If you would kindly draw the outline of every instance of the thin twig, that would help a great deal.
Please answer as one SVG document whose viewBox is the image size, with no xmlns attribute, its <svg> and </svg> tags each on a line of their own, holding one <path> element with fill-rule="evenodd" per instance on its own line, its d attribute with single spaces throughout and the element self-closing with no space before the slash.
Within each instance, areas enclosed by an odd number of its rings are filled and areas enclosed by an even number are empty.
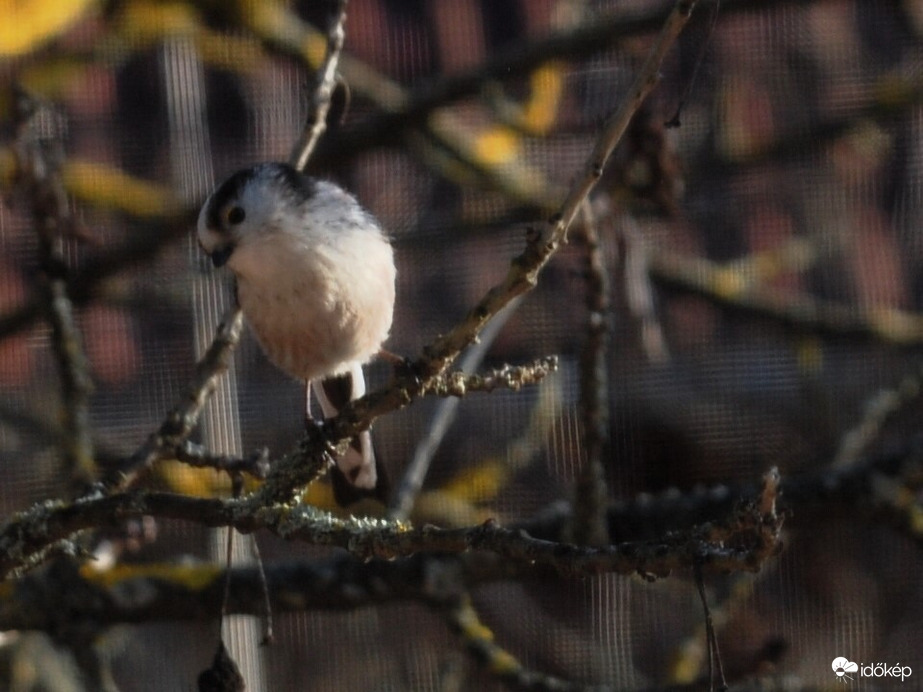
<svg viewBox="0 0 923 692">
<path fill-rule="evenodd" d="M 71 481 L 75 487 L 87 486 L 95 477 L 96 469 L 89 411 L 89 398 L 93 388 L 89 368 L 69 291 L 68 279 L 69 271 L 64 254 L 64 235 L 71 230 L 74 222 L 69 213 L 67 195 L 61 180 L 59 168 L 61 153 L 52 151 L 53 143 L 41 141 L 35 131 L 35 120 L 41 113 L 41 106 L 25 93 L 19 92 L 16 99 L 19 136 L 14 149 L 18 159 L 19 185 L 28 198 L 39 243 L 39 262 L 42 272 L 42 297 L 44 312 L 52 328 L 52 344 L 61 383 L 62 411 L 63 453 Z"/>
<path fill-rule="evenodd" d="M 530 690 L 562 692 L 590 692 L 591 687 L 526 668 L 512 653 L 502 647 L 496 642 L 492 631 L 480 618 L 468 594 L 465 594 L 441 608 L 453 630 L 457 632 L 463 643 L 482 667 L 508 687 L 515 690 Z"/>
<path fill-rule="evenodd" d="M 263 560 L 258 541 L 254 538 L 250 543 L 258 573 L 259 579 L 259 585 L 263 598 L 263 610 L 262 615 L 264 623 L 263 637 L 260 643 L 263 646 L 271 645 L 275 640 L 273 620 L 272 597 L 266 573 L 265 565 Z"/>
<path fill-rule="evenodd" d="M 598 181 L 609 156 L 623 136 L 632 118 L 660 80 L 660 69 L 667 53 L 685 26 L 698 0 L 678 0 L 669 14 L 659 35 L 631 87 L 627 97 L 620 108 L 608 119 L 582 172 L 574 182 L 562 208 L 559 221 L 562 236 L 578 211 L 580 205 Z"/>
<path fill-rule="evenodd" d="M 243 458 L 210 453 L 201 445 L 187 440 L 172 450 L 172 457 L 187 465 L 196 468 L 211 468 L 228 474 L 246 474 L 257 479 L 264 479 L 268 473 L 270 466 L 268 449 L 264 447 Z M 165 455 L 169 454 L 168 450 L 164 450 Z"/>
<path fill-rule="evenodd" d="M 670 361 L 670 354 L 661 322 L 658 315 L 651 282 L 649 254 L 643 235 L 634 219 L 629 214 L 622 214 L 619 226 L 623 247 L 624 258 L 620 288 L 628 309 L 632 316 L 640 325 L 642 348 L 648 360 L 653 363 L 664 363 Z"/>
<path fill-rule="evenodd" d="M 337 68 L 345 37 L 344 25 L 346 18 L 346 9 L 348 0 L 339 0 L 337 11 L 328 28 L 327 45 L 324 61 L 317 73 L 316 87 L 313 91 L 308 116 L 301 135 L 291 154 L 290 161 L 296 170 L 304 171 L 309 159 L 326 128 L 326 122 L 330 107 L 333 93 L 337 83 Z"/>
<path fill-rule="evenodd" d="M 724 673 L 715 629 L 704 586 L 701 563 L 696 561 L 693 568 L 696 586 L 704 610 L 708 657 L 707 663 L 709 691 L 714 692 L 715 688 L 716 672 L 719 683 L 719 692 L 725 692 L 728 688 Z"/>
<path fill-rule="evenodd" d="M 704 62 L 705 56 L 714 32 L 720 10 L 720 0 L 714 0 L 714 6 L 711 19 L 705 35 L 701 42 L 698 55 L 694 64 L 693 69 L 686 86 L 678 102 L 674 114 L 663 124 L 668 128 L 675 128 L 681 126 L 681 114 L 687 103 L 696 84 L 700 70 Z"/>
<path fill-rule="evenodd" d="M 109 491 L 122 490 L 130 486 L 141 472 L 160 460 L 181 455 L 186 442 L 198 423 L 203 407 L 217 387 L 218 380 L 228 369 L 232 352 L 239 341 L 243 325 L 242 313 L 238 308 L 232 308 L 226 314 L 219 325 L 214 339 L 196 366 L 195 374 L 186 391 L 166 417 L 157 431 L 151 434 L 142 446 L 122 465 L 108 474 L 102 485 Z"/>
<path fill-rule="evenodd" d="M 660 252 L 650 255 L 650 276 L 657 283 L 670 288 L 699 296 L 726 310 L 756 317 L 770 319 L 790 329 L 835 337 L 872 340 L 900 348 L 916 348 L 923 344 L 923 315 L 888 307 L 864 308 L 821 300 L 804 293 L 786 295 L 778 291 L 741 282 L 736 273 L 729 273 L 720 265 L 704 258 L 684 256 L 675 253 Z"/>
<path fill-rule="evenodd" d="M 497 389 L 504 389 L 518 391 L 524 386 L 538 384 L 550 373 L 556 371 L 558 362 L 556 357 L 551 356 L 537 359 L 526 365 L 516 366 L 506 365 L 481 374 L 470 374 L 460 371 L 444 373 L 429 380 L 423 393 L 446 397 L 460 398 L 474 392 L 489 393 Z"/>
<path fill-rule="evenodd" d="M 862 419 L 853 427 L 841 436 L 838 448 L 832 464 L 833 468 L 845 468 L 857 463 L 861 455 L 881 433 L 887 422 L 923 396 L 923 369 L 904 377 L 895 389 L 881 389 L 865 403 Z"/>
<path fill-rule="evenodd" d="M 408 519 L 427 475 L 431 463 L 442 441 L 455 419 L 459 404 L 458 397 L 449 397 L 439 403 L 428 426 L 427 433 L 418 442 L 411 460 L 404 472 L 400 483 L 391 502 L 388 515 L 391 520 L 400 521 Z M 470 373 L 477 369 L 502 329 L 521 304 L 521 299 L 516 299 L 496 315 L 479 336 L 478 342 L 465 352 L 461 358 L 458 366 L 460 373 Z"/>
<path fill-rule="evenodd" d="M 600 245 L 598 230 L 589 200 L 582 205 L 582 238 L 585 250 L 586 297 L 587 318 L 585 339 L 579 357 L 580 387 L 578 405 L 582 429 L 583 462 L 576 480 L 572 532 L 572 540 L 579 544 L 602 546 L 609 542 L 606 514 L 608 495 L 603 458 L 609 435 L 608 394 L 608 359 L 610 298 L 608 276 Z"/>
</svg>

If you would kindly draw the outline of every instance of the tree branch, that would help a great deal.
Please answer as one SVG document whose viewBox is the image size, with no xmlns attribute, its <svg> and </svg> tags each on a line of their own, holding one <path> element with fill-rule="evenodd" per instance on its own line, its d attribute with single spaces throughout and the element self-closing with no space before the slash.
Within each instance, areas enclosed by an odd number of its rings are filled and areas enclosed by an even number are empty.
<svg viewBox="0 0 923 692">
<path fill-rule="evenodd" d="M 777 513 L 778 475 L 773 471 L 766 475 L 760 497 L 742 509 L 725 525 L 704 525 L 685 532 L 675 532 L 655 541 L 628 543 L 596 548 L 534 538 L 521 530 L 503 528 L 492 520 L 478 526 L 454 529 L 425 526 L 413 529 L 404 524 L 352 517 L 341 520 L 308 505 L 254 505 L 254 496 L 240 499 L 202 499 L 166 493 L 136 492 L 83 498 L 71 504 L 52 502 L 37 505 L 13 518 L 0 533 L 0 575 L 5 577 L 33 566 L 49 546 L 72 540 L 85 529 L 120 525 L 124 520 L 148 515 L 187 521 L 208 527 L 231 526 L 246 534 L 263 528 L 285 539 L 320 545 L 344 548 L 361 559 L 380 558 L 390 559 L 425 551 L 456 554 L 472 550 L 491 552 L 521 566 L 549 568 L 568 576 L 614 572 L 622 574 L 639 573 L 648 577 L 665 576 L 675 569 L 691 567 L 698 559 L 710 571 L 754 571 L 778 550 L 783 518 Z"/>
<path fill-rule="evenodd" d="M 322 426 L 325 439 L 339 445 L 367 428 L 375 418 L 406 406 L 423 392 L 431 379 L 441 374 L 467 346 L 473 343 L 487 323 L 511 301 L 533 289 L 543 268 L 566 240 L 567 231 L 580 206 L 598 182 L 609 156 L 624 134 L 629 122 L 657 82 L 660 67 L 667 52 L 685 25 L 695 4 L 694 0 L 679 0 L 670 14 L 622 105 L 606 122 L 588 158 L 557 213 L 539 229 L 530 229 L 524 251 L 513 259 L 506 278 L 489 290 L 486 294 L 453 329 L 424 348 L 423 355 L 412 364 L 410 373 L 401 376 L 388 388 L 369 394 L 345 406 L 337 417 L 327 420 Z M 294 488 L 302 487 L 308 480 L 299 469 L 303 458 L 301 454 L 289 455 L 287 463 L 276 466 L 264 486 L 256 493 L 263 504 L 289 500 Z M 301 444 L 304 452 L 318 454 L 321 450 Z"/>
<path fill-rule="evenodd" d="M 337 80 L 337 67 L 345 38 L 344 28 L 346 17 L 347 0 L 339 0 L 337 12 L 331 21 L 328 30 L 325 58 L 317 74 L 316 85 L 313 92 L 308 116 L 302 133 L 291 154 L 290 161 L 296 169 L 303 172 L 318 142 L 326 129 L 326 121 Z"/>
<path fill-rule="evenodd" d="M 16 113 L 18 136 L 14 149 L 17 158 L 18 184 L 31 204 L 32 219 L 38 239 L 41 291 L 42 311 L 52 327 L 52 348 L 56 359 L 61 386 L 62 410 L 62 452 L 72 484 L 76 487 L 85 486 L 95 478 L 96 470 L 89 412 L 89 398 L 93 387 L 68 285 L 68 269 L 65 261 L 63 244 L 66 234 L 74 235 L 73 220 L 70 216 L 67 197 L 59 171 L 62 149 L 59 142 L 40 140 L 35 125 L 43 106 L 23 92 L 16 94 Z"/>
<path fill-rule="evenodd" d="M 231 308 L 219 325 L 214 339 L 196 366 L 196 372 L 185 393 L 166 417 L 157 431 L 151 434 L 142 446 L 121 466 L 108 473 L 102 485 L 108 492 L 122 490 L 130 486 L 141 472 L 160 460 L 167 458 L 178 458 L 182 456 L 182 449 L 198 423 L 203 407 L 217 387 L 218 379 L 228 370 L 231 355 L 240 338 L 243 326 L 243 317 L 239 308 Z"/>
<path fill-rule="evenodd" d="M 579 355 L 579 371 L 580 385 L 578 407 L 582 430 L 582 445 L 584 457 L 575 485 L 574 518 L 571 528 L 575 543 L 599 546 L 609 543 L 608 528 L 605 522 L 608 492 L 603 461 L 604 450 L 609 438 L 608 375 L 609 316 L 610 302 L 608 277 L 600 245 L 597 225 L 588 200 L 583 205 L 582 237 L 585 253 L 584 264 L 586 275 L 586 299 L 587 317 L 584 342 Z"/>
</svg>

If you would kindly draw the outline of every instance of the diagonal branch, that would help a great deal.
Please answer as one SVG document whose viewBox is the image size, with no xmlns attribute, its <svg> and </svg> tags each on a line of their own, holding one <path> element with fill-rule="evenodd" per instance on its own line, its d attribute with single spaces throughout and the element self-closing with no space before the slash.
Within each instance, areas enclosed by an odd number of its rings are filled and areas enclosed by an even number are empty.
<svg viewBox="0 0 923 692">
<path fill-rule="evenodd" d="M 466 347 L 474 343 L 488 322 L 511 301 L 533 289 L 543 268 L 566 240 L 567 231 L 581 205 L 599 180 L 608 158 L 623 136 L 631 119 L 658 82 L 660 68 L 666 55 L 685 25 L 695 5 L 695 0 L 679 0 L 673 8 L 621 107 L 607 120 L 588 158 L 556 214 L 542 227 L 529 229 L 525 250 L 513 259 L 505 280 L 490 289 L 457 326 L 424 348 L 423 355 L 411 365 L 410 372 L 402 375 L 389 387 L 352 402 L 336 417 L 323 424 L 326 439 L 340 443 L 367 429 L 375 418 L 406 406 L 423 392 L 432 379 L 442 373 Z M 277 465 L 257 495 L 264 504 L 289 500 L 295 490 L 309 480 L 299 468 L 303 463 L 301 453 L 288 456 L 288 463 Z M 303 451 L 318 453 L 321 449 L 303 444 Z"/>
<path fill-rule="evenodd" d="M 217 386 L 218 379 L 228 370 L 232 351 L 239 341 L 243 325 L 243 318 L 240 309 L 232 308 L 224 317 L 211 344 L 196 366 L 196 372 L 186 391 L 158 428 L 125 463 L 108 474 L 102 485 L 109 491 L 123 490 L 130 486 L 140 473 L 162 459 L 182 456 L 182 448 L 197 425 L 203 408 Z"/>
<path fill-rule="evenodd" d="M 317 74 L 317 82 L 312 95 L 308 116 L 302 133 L 292 152 L 290 162 L 298 170 L 303 172 L 318 142 L 326 129 L 326 121 L 337 80 L 337 67 L 345 38 L 344 26 L 346 18 L 346 9 L 348 0 L 339 0 L 337 12 L 329 26 L 325 58 Z"/>
</svg>

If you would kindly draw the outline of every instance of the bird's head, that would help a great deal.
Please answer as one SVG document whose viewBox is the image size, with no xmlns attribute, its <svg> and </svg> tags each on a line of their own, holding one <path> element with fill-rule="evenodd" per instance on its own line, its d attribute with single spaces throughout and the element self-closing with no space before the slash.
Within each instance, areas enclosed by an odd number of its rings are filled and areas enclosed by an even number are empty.
<svg viewBox="0 0 923 692">
<path fill-rule="evenodd" d="M 313 194 L 314 182 L 287 164 L 279 163 L 264 163 L 236 172 L 215 189 L 203 206 L 198 219 L 197 231 L 199 243 L 218 268 L 229 262 L 237 248 L 243 244 L 257 240 L 283 228 L 287 218 L 297 218 L 304 204 Z"/>
</svg>

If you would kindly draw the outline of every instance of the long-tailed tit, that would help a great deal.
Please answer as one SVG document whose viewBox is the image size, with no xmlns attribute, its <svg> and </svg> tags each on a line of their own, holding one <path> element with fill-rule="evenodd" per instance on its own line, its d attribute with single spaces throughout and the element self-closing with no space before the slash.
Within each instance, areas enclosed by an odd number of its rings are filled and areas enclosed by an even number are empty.
<svg viewBox="0 0 923 692">
<path fill-rule="evenodd" d="M 283 371 L 307 382 L 307 413 L 310 418 L 310 395 L 312 382 L 325 417 L 334 416 L 341 405 L 366 393 L 362 365 L 379 352 L 391 326 L 395 294 L 395 268 L 391 245 L 374 218 L 350 194 L 331 182 L 311 179 L 284 163 L 266 163 L 236 172 L 209 196 L 198 218 L 198 239 L 216 267 L 227 265 L 236 277 L 238 303 L 268 358 Z M 349 486 L 334 474 L 334 489 L 341 504 L 383 488 L 368 430 L 354 440 L 348 452 L 336 461 Z"/>
</svg>

